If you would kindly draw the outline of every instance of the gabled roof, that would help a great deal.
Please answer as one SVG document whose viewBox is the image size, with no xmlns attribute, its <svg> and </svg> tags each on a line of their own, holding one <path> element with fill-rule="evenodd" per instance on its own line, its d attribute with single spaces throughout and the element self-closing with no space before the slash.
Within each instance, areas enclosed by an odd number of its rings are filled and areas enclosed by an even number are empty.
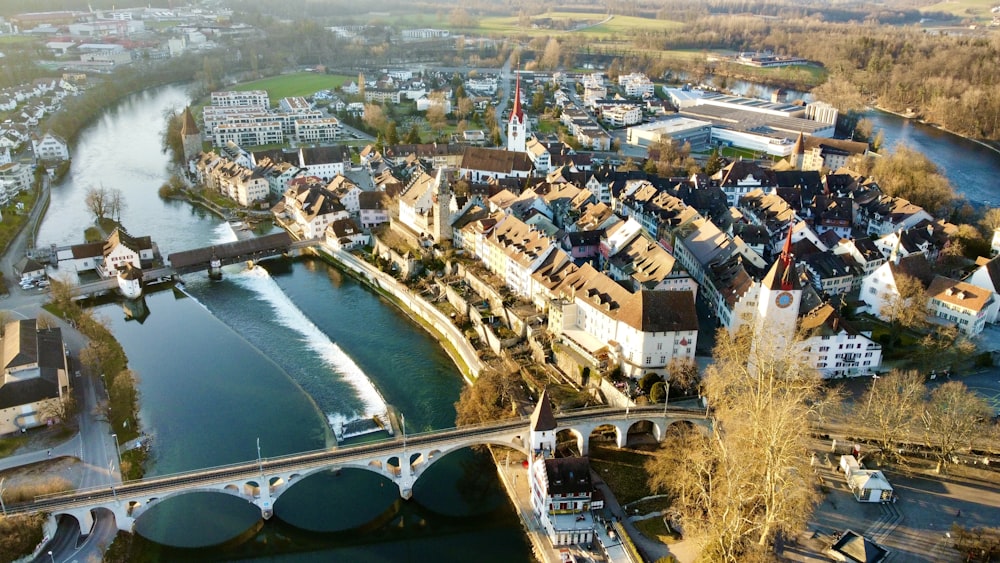
<svg viewBox="0 0 1000 563">
<path fill-rule="evenodd" d="M 363 210 L 382 210 L 386 209 L 386 204 L 387 196 L 384 192 L 378 191 L 363 191 L 358 194 L 358 198 L 359 208 Z"/>
<path fill-rule="evenodd" d="M 665 249 L 646 235 L 639 235 L 621 247 L 619 251 L 609 257 L 609 262 L 617 268 L 631 277 L 640 285 L 650 284 L 654 286 L 666 279 L 673 272 L 676 262 L 675 258 Z"/>
<path fill-rule="evenodd" d="M 530 159 L 526 153 L 497 149 L 477 147 L 468 147 L 463 155 L 461 165 L 462 169 L 501 174 L 511 174 L 515 172 L 529 172 L 533 166 Z"/>
<path fill-rule="evenodd" d="M 122 228 L 118 226 L 108 238 L 103 247 L 103 254 L 106 256 L 115 249 L 118 245 L 122 245 L 138 254 L 143 250 L 148 250 L 152 248 L 152 242 L 150 236 L 136 237 L 132 237 Z"/>
<path fill-rule="evenodd" d="M 931 299 L 976 312 L 981 311 L 987 304 L 991 297 L 991 291 L 965 282 L 955 280 L 941 276 L 936 276 L 926 292 Z"/>
<path fill-rule="evenodd" d="M 760 182 L 761 186 L 773 186 L 775 182 L 773 174 L 769 171 L 750 161 L 739 160 L 731 163 L 722 169 L 714 177 L 719 180 L 721 186 L 734 186 L 748 177 Z"/>
<path fill-rule="evenodd" d="M 565 494 L 576 495 L 583 493 L 591 493 L 593 489 L 589 459 L 585 457 L 568 457 L 566 458 L 550 458 L 544 460 L 547 484 L 546 491 L 547 495 Z"/>
<path fill-rule="evenodd" d="M 912 277 L 920 281 L 925 288 L 929 286 L 934 277 L 931 267 L 924 254 L 911 254 L 906 256 L 898 257 L 896 261 L 891 259 L 887 261 L 891 273 L 895 277 L 901 274 Z"/>
<path fill-rule="evenodd" d="M 852 334 L 856 335 L 860 333 L 856 330 L 839 315 L 835 308 L 828 303 L 824 303 L 805 314 L 801 320 L 801 329 L 810 336 L 834 336 L 843 333 Z"/>
<path fill-rule="evenodd" d="M 695 331 L 699 328 L 695 306 L 694 293 L 690 291 L 649 291 L 643 290 L 633 294 L 624 302 L 617 319 L 642 332 L 662 332 Z"/>
<path fill-rule="evenodd" d="M 980 267 L 984 269 L 992 284 L 994 293 L 1000 293 L 1000 255 L 999 255 L 990 259 L 980 266 Z"/>
<path fill-rule="evenodd" d="M 15 369 L 19 367 L 33 364 L 38 361 L 37 346 L 36 323 L 35 319 L 27 319 L 8 322 L 4 328 L 4 336 L 2 340 L 2 366 L 4 370 Z"/>
</svg>

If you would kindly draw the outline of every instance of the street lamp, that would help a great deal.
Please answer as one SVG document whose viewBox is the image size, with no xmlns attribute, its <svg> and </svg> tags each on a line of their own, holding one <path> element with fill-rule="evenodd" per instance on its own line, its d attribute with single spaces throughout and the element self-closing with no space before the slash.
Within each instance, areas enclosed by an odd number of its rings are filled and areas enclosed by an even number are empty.
<svg viewBox="0 0 1000 563">
<path fill-rule="evenodd" d="M 669 399 L 669 380 L 668 378 L 665 382 L 664 408 L 664 416 L 666 416 L 667 412 L 667 407 Z"/>
<path fill-rule="evenodd" d="M 111 434 L 114 440 L 116 453 L 116 457 L 118 461 L 118 469 L 121 476 L 122 466 L 120 448 L 116 432 Z M 122 475 L 122 480 L 124 480 L 123 477 Z"/>
<path fill-rule="evenodd" d="M 46 553 L 49 555 L 51 563 L 54 563 L 54 558 L 53 553 L 51 550 Z"/>
<path fill-rule="evenodd" d="M 877 373 L 873 373 L 872 378 L 873 380 L 872 385 L 869 391 L 869 400 L 867 406 L 867 410 L 870 411 L 872 399 L 874 394 L 874 387 L 876 382 L 879 377 Z"/>
<path fill-rule="evenodd" d="M 259 435 L 256 440 L 258 460 L 258 464 L 259 472 L 263 478 L 262 460 L 261 455 L 261 451 Z"/>
</svg>

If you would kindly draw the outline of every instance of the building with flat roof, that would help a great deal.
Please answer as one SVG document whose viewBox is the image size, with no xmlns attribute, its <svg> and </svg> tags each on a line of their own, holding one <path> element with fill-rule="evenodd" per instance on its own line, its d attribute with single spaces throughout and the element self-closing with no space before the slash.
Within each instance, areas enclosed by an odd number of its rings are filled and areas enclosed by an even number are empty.
<svg viewBox="0 0 1000 563">
<path fill-rule="evenodd" d="M 712 122 L 677 116 L 664 119 L 649 123 L 632 126 L 627 129 L 626 142 L 631 145 L 646 147 L 666 139 L 671 139 L 681 144 L 688 142 L 695 148 L 708 144 L 712 134 Z"/>
</svg>

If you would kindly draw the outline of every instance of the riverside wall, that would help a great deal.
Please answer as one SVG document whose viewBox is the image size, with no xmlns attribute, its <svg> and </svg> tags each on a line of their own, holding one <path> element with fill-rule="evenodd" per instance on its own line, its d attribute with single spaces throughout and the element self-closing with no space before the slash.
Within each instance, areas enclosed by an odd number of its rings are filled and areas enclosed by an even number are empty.
<svg viewBox="0 0 1000 563">
<path fill-rule="evenodd" d="M 451 321 L 447 316 L 433 305 L 420 297 L 412 294 L 406 286 L 401 284 L 393 277 L 377 269 L 366 262 L 344 251 L 322 247 L 313 249 L 321 256 L 327 256 L 362 282 L 390 297 L 397 304 L 414 315 L 427 327 L 447 341 L 446 351 L 462 372 L 468 383 L 472 383 L 478 376 L 484 366 L 476 351 L 468 342 L 461 331 Z"/>
</svg>

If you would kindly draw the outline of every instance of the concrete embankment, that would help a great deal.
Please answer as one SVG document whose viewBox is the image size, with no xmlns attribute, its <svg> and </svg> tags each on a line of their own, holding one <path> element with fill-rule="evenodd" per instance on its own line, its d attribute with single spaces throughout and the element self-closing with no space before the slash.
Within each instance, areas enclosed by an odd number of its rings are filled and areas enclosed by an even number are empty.
<svg viewBox="0 0 1000 563">
<path fill-rule="evenodd" d="M 338 267 L 386 297 L 417 320 L 426 328 L 442 340 L 446 351 L 462 372 L 466 380 L 470 383 L 476 379 L 484 367 L 476 351 L 465 338 L 461 331 L 439 310 L 432 304 L 418 296 L 411 293 L 409 289 L 394 278 L 360 259 L 346 252 L 318 246 L 312 249 L 319 257 L 328 259 Z"/>
</svg>

